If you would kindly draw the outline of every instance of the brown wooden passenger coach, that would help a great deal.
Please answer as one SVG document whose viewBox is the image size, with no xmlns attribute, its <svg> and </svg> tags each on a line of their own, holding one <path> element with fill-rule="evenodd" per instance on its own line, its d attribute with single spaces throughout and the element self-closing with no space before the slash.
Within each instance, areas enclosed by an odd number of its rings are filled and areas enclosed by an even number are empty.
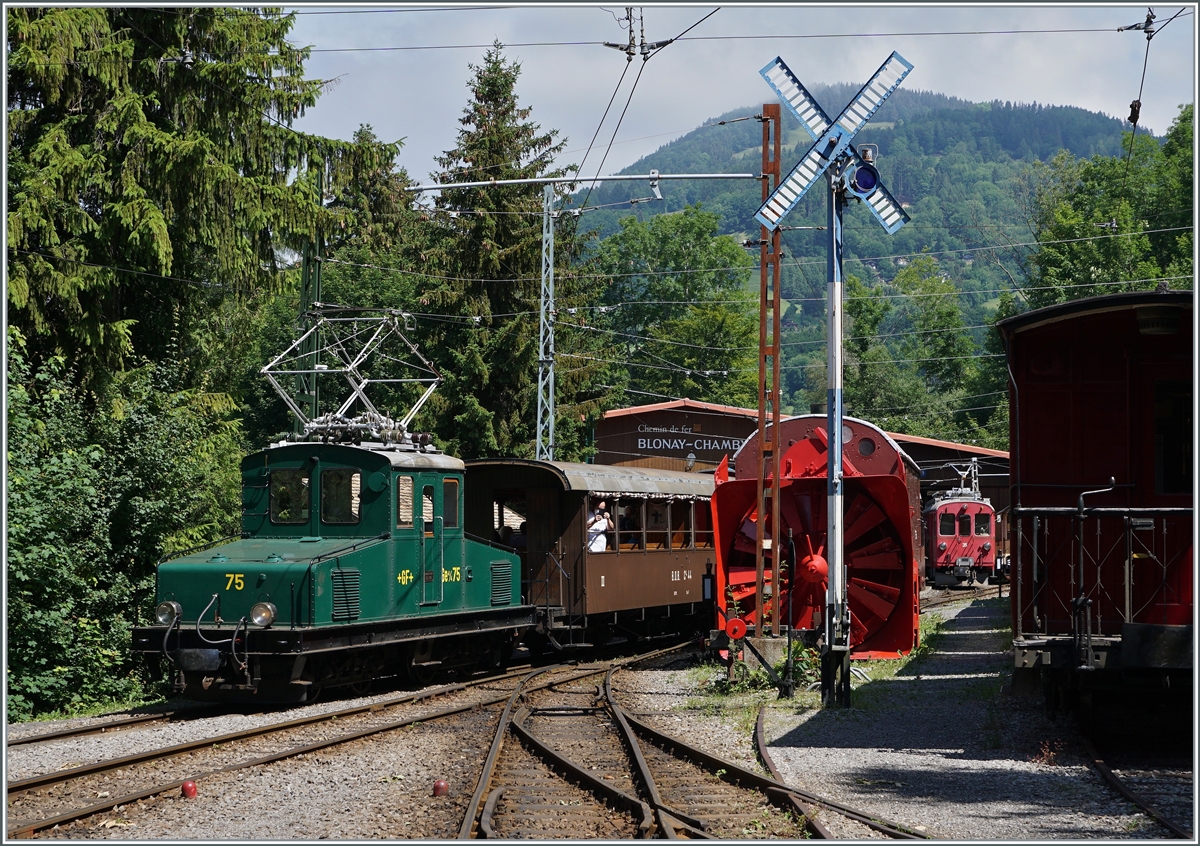
<svg viewBox="0 0 1200 846">
<path fill-rule="evenodd" d="M 603 642 L 614 636 L 625 637 L 706 629 L 712 612 L 702 593 L 703 577 L 714 566 L 713 537 L 709 504 L 713 488 L 712 475 L 645 468 L 501 458 L 467 461 L 465 523 L 467 533 L 516 549 L 522 560 L 522 590 L 525 601 L 540 608 L 538 631 L 550 645 Z M 601 501 L 612 516 L 613 529 L 605 532 L 602 545 L 593 537 L 591 550 L 587 526 L 595 504 Z M 524 526 L 510 533 L 511 523 L 515 512 Z"/>
<path fill-rule="evenodd" d="M 996 325 L 1005 341 L 1011 378 L 1012 602 L 1017 674 L 1040 678 L 1053 706 L 1064 692 L 1086 706 L 1092 690 L 1140 685 L 1152 691 L 1191 691 L 1194 641 L 1193 488 L 1193 292 L 1149 292 L 1111 295 L 1068 302 L 1001 321 Z"/>
</svg>

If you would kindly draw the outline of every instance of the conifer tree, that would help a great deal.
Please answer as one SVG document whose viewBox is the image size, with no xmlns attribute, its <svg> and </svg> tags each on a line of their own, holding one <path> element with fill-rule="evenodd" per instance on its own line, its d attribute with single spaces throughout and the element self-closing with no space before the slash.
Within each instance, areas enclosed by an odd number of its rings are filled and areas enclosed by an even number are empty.
<svg viewBox="0 0 1200 846">
<path fill-rule="evenodd" d="M 437 199 L 434 221 L 440 228 L 440 244 L 429 250 L 428 267 L 441 275 L 424 277 L 421 299 L 440 315 L 452 316 L 432 325 L 423 346 L 439 365 L 446 381 L 430 401 L 430 413 L 447 449 L 463 457 L 532 454 L 534 446 L 538 357 L 538 320 L 542 251 L 543 185 L 528 183 L 444 190 Z M 521 65 L 506 61 L 497 41 L 478 65 L 471 65 L 470 100 L 463 114 L 456 147 L 437 159 L 444 172 L 432 176 L 445 183 L 565 176 L 570 170 L 551 165 L 567 143 L 529 119 L 533 109 L 520 105 L 515 91 Z M 594 281 L 587 275 L 566 273 L 568 257 L 579 252 L 576 217 L 560 214 L 556 222 L 556 298 L 559 310 L 583 304 Z M 559 380 L 559 396 L 571 404 L 572 413 L 587 413 L 593 403 L 576 396 L 587 374 L 578 372 Z"/>
<path fill-rule="evenodd" d="M 212 292 L 251 292 L 277 283 L 277 252 L 341 228 L 337 222 L 347 209 L 324 209 L 318 185 L 330 193 L 354 176 L 355 169 L 393 160 L 399 145 L 332 141 L 295 131 L 290 124 L 315 103 L 325 84 L 302 74 L 308 51 L 285 40 L 294 19 L 276 9 L 92 7 L 62 8 L 8 8 L 8 257 L 10 318 L 26 332 L 32 353 L 65 353 L 84 378 L 105 375 L 134 353 L 162 358 L 169 326 L 182 314 L 212 308 Z"/>
</svg>

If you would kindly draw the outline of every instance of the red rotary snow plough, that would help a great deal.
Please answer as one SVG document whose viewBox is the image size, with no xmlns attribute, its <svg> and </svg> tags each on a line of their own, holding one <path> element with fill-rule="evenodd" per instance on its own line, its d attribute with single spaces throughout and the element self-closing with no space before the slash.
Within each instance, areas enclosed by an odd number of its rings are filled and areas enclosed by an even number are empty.
<svg viewBox="0 0 1200 846">
<path fill-rule="evenodd" d="M 787 568 L 781 560 L 781 624 L 797 634 L 808 631 L 813 639 L 821 630 L 829 565 L 826 560 L 827 508 L 827 418 L 822 415 L 804 415 L 781 421 L 777 448 L 781 450 L 779 481 L 767 480 L 773 495 L 780 496 L 780 531 L 758 512 L 756 471 L 761 461 L 761 435 L 755 432 L 733 458 L 741 477 L 728 481 L 721 467 L 712 501 L 716 551 L 716 582 L 717 626 L 724 629 L 730 620 L 741 619 L 752 637 L 771 630 L 773 553 L 795 554 L 793 584 L 787 584 Z M 851 617 L 850 652 L 854 658 L 895 658 L 917 645 L 922 551 L 921 513 L 917 466 L 885 432 L 862 420 L 845 417 L 843 434 L 844 534 L 847 594 Z M 772 543 L 764 545 L 764 612 L 756 603 L 756 536 L 761 529 Z"/>
</svg>

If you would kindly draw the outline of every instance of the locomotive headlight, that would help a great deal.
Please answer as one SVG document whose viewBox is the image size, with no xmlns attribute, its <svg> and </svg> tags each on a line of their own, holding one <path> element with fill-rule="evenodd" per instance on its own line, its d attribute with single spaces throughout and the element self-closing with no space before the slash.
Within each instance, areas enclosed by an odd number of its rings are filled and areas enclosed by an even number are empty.
<svg viewBox="0 0 1200 846">
<path fill-rule="evenodd" d="M 986 552 L 991 550 L 992 546 L 993 545 L 989 542 L 985 542 L 982 547 L 982 549 Z"/>
<path fill-rule="evenodd" d="M 165 625 L 171 625 L 174 621 L 182 616 L 182 609 L 180 603 L 173 601 L 165 601 L 157 605 L 155 612 L 155 617 L 158 623 Z"/>
<path fill-rule="evenodd" d="M 250 615 L 251 621 L 257 626 L 264 628 L 268 627 L 275 621 L 277 614 L 277 610 L 273 603 L 269 602 L 258 602 L 251 608 Z"/>
<path fill-rule="evenodd" d="M 947 547 L 947 546 L 946 542 L 940 542 L 937 547 L 940 552 L 942 552 L 946 551 Z"/>
</svg>

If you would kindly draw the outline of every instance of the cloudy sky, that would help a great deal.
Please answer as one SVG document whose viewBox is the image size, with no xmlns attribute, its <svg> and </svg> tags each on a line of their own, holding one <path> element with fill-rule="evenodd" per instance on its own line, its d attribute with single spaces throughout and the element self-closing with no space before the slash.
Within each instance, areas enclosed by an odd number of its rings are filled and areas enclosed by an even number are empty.
<svg viewBox="0 0 1200 846">
<path fill-rule="evenodd" d="M 400 161 L 412 178 L 424 181 L 436 168 L 433 157 L 453 147 L 467 95 L 468 63 L 479 63 L 487 45 L 498 38 L 522 68 L 517 96 L 544 128 L 557 128 L 569 141 L 563 163 L 580 162 L 616 90 L 616 98 L 583 172 L 594 175 L 628 99 L 629 106 L 602 172 L 612 173 L 721 113 L 774 100 L 757 71 L 779 54 L 805 84 L 865 81 L 894 49 L 915 66 L 903 87 L 938 92 L 973 101 L 1003 100 L 1077 106 L 1125 118 L 1140 86 L 1148 44 L 1143 32 L 1115 30 L 1145 20 L 1146 5 L 994 6 L 730 5 L 634 7 L 635 37 L 652 42 L 687 34 L 645 62 L 635 57 L 618 89 L 627 57 L 597 42 L 626 42 L 625 7 L 589 5 L 466 6 L 445 2 L 427 6 L 300 6 L 292 42 L 313 47 L 308 75 L 339 81 L 297 125 L 303 130 L 348 139 L 361 123 L 371 124 L 382 140 L 406 139 Z M 1163 134 L 1183 103 L 1195 101 L 1196 17 L 1190 6 L 1150 41 L 1139 125 Z M 1184 6 L 1153 6 L 1160 28 Z M 835 116 L 843 103 L 822 103 Z"/>
</svg>

